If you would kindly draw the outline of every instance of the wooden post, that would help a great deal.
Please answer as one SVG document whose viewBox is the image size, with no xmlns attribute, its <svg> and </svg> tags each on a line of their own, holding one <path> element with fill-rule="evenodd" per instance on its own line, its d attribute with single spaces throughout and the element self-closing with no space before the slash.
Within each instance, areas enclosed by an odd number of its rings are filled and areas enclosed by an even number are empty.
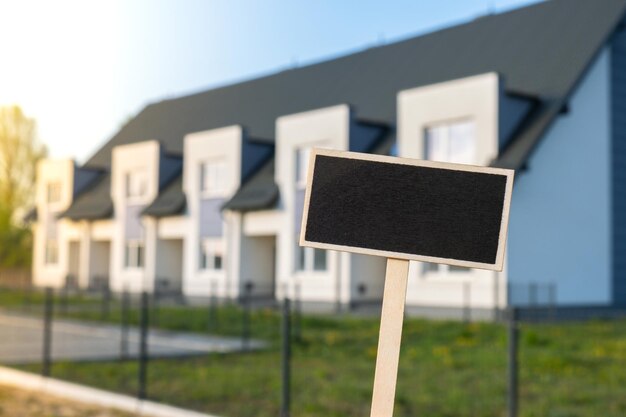
<svg viewBox="0 0 626 417">
<path fill-rule="evenodd" d="M 371 417 L 392 417 L 393 413 L 402 331 L 408 274 L 409 261 L 389 258 L 387 263 L 379 338 L 372 400 Z"/>
</svg>

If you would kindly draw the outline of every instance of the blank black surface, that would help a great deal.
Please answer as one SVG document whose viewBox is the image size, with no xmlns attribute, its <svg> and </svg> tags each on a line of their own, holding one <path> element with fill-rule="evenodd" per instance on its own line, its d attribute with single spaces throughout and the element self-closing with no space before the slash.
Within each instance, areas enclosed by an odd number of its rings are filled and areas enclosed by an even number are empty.
<svg viewBox="0 0 626 417">
<path fill-rule="evenodd" d="M 471 172 L 317 155 L 314 168 L 305 235 L 306 241 L 468 261 L 495 265 L 498 246 L 507 177 L 503 175 Z"/>
</svg>

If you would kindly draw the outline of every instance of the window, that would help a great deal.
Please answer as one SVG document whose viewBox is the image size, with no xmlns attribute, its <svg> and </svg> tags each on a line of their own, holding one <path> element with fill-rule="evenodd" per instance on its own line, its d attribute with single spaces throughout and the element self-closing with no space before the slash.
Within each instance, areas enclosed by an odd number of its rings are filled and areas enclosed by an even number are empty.
<svg viewBox="0 0 626 417">
<path fill-rule="evenodd" d="M 200 169 L 200 189 L 204 194 L 217 195 L 222 195 L 226 192 L 228 184 L 227 164 L 223 161 L 206 161 L 201 164 Z"/>
<path fill-rule="evenodd" d="M 200 254 L 200 269 L 205 270 L 222 270 L 224 263 L 224 255 L 223 240 L 206 239 L 201 243 Z"/>
<path fill-rule="evenodd" d="M 469 268 L 457 266 L 450 265 L 446 265 L 426 262 L 427 263 L 423 263 L 423 274 L 439 274 L 456 273 L 460 273 L 469 272 L 470 270 Z"/>
<path fill-rule="evenodd" d="M 125 268 L 140 268 L 144 266 L 144 242 L 137 240 L 127 241 L 125 248 Z"/>
<path fill-rule="evenodd" d="M 147 191 L 147 179 L 144 171 L 136 171 L 134 172 L 130 172 L 126 174 L 125 182 L 126 194 L 126 198 L 139 198 L 144 196 Z"/>
<path fill-rule="evenodd" d="M 60 201 L 61 197 L 61 186 L 60 182 L 52 182 L 47 184 L 46 195 L 46 201 L 49 203 L 56 203 Z"/>
<path fill-rule="evenodd" d="M 296 176 L 295 180 L 297 188 L 305 188 L 306 184 L 308 168 L 309 160 L 311 149 L 310 147 L 305 147 L 296 150 Z"/>
<path fill-rule="evenodd" d="M 295 266 L 296 271 L 327 271 L 327 252 L 328 251 L 314 248 L 303 247 L 296 243 L 295 257 L 296 255 Z"/>
<path fill-rule="evenodd" d="M 305 262 L 306 256 L 306 252 L 307 248 L 300 246 L 297 243 L 296 248 L 296 270 L 299 271 L 304 271 L 306 268 Z"/>
<path fill-rule="evenodd" d="M 45 264 L 58 264 L 58 245 L 56 240 L 47 240 L 45 244 Z"/>
<path fill-rule="evenodd" d="M 313 249 L 313 269 L 317 271 L 324 271 L 328 268 L 326 268 L 327 262 L 327 250 Z"/>
<path fill-rule="evenodd" d="M 462 121 L 434 126 L 427 128 L 425 134 L 425 150 L 424 154 L 426 159 L 436 161 L 469 164 L 473 164 L 477 163 L 476 159 L 475 128 L 473 121 Z"/>
</svg>

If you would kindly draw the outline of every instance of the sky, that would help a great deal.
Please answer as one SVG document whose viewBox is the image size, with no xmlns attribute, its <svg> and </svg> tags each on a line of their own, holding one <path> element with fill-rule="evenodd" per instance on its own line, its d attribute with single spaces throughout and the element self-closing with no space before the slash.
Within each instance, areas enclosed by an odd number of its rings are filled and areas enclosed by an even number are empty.
<svg viewBox="0 0 626 417">
<path fill-rule="evenodd" d="M 75 158 L 79 164 L 84 162 L 147 104 L 327 59 L 471 20 L 482 15 L 501 12 L 533 3 L 539 0 L 339 0 L 298 1 L 260 0 L 117 0 L 100 1 L 68 0 L 0 0 L 0 105 L 19 104 L 27 115 L 36 119 L 39 139 L 48 146 L 51 158 Z"/>
</svg>

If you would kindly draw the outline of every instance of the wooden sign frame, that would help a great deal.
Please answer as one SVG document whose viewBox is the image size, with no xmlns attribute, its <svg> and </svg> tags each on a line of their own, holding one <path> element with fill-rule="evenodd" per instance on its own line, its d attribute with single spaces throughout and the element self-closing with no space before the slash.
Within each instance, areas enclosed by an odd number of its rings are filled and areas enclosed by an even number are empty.
<svg viewBox="0 0 626 417">
<path fill-rule="evenodd" d="M 502 271 L 503 267 L 513 182 L 514 171 L 505 169 L 421 160 L 335 150 L 315 148 L 311 150 L 307 175 L 307 182 L 299 243 L 300 245 L 314 248 L 378 256 L 389 258 L 410 260 L 433 263 L 439 263 L 461 267 L 474 268 L 498 271 Z M 468 261 L 455 259 L 427 256 L 357 247 L 316 242 L 306 240 L 306 231 L 314 168 L 316 159 L 318 155 L 362 160 L 431 168 L 500 175 L 507 177 L 503 209 L 498 242 L 498 246 L 495 264 Z"/>
<path fill-rule="evenodd" d="M 410 260 L 439 263 L 467 267 L 501 271 L 503 265 L 514 172 L 511 170 L 410 159 L 316 148 L 311 151 L 308 169 L 306 190 L 299 245 L 323 249 L 387 257 L 387 262 L 375 373 L 370 417 L 393 417 L 398 367 Z M 505 190 L 495 263 L 484 263 L 380 250 L 307 241 L 305 237 L 309 211 L 309 207 L 315 163 L 318 155 L 365 160 L 387 163 L 479 173 L 493 174 L 506 176 Z"/>
</svg>

